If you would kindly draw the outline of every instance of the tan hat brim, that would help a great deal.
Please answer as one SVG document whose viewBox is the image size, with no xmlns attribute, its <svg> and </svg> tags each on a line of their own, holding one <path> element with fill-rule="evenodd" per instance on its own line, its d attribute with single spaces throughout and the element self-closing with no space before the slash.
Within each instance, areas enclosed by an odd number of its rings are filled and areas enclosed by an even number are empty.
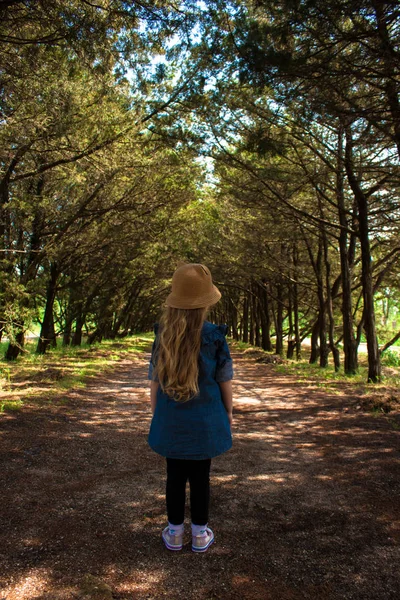
<svg viewBox="0 0 400 600">
<path fill-rule="evenodd" d="M 201 297 L 196 297 L 191 301 L 187 298 L 183 299 L 177 296 L 173 293 L 169 294 L 166 300 L 166 305 L 173 308 L 192 309 L 200 308 L 210 306 L 218 302 L 221 298 L 221 294 L 217 287 L 213 284 L 213 290 L 208 294 Z"/>
</svg>

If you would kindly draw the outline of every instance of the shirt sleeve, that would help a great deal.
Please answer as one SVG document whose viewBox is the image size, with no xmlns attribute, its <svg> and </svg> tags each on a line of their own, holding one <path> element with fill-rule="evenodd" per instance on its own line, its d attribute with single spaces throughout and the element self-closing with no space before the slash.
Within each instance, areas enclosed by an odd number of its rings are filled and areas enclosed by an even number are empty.
<svg viewBox="0 0 400 600">
<path fill-rule="evenodd" d="M 215 379 L 218 383 L 233 380 L 233 365 L 232 360 L 227 342 L 224 336 L 217 350 L 216 356 L 217 364 L 216 370 Z"/>
</svg>

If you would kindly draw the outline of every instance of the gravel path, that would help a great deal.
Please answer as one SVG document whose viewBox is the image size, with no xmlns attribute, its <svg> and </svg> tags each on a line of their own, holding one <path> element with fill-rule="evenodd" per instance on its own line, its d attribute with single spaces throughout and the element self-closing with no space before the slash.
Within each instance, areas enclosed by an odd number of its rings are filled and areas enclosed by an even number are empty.
<svg viewBox="0 0 400 600">
<path fill-rule="evenodd" d="M 165 523 L 164 500 L 164 460 L 150 451 L 146 440 L 150 419 L 146 358 L 122 362 L 116 371 L 91 382 L 85 390 L 75 391 L 47 408 L 28 405 L 20 412 L 0 415 L 0 462 L 1 517 L 0 540 L 0 600 L 136 600 L 168 598 L 172 600 L 326 600 L 396 600 L 400 597 L 400 469 L 399 434 L 388 421 L 356 409 L 355 402 L 347 396 L 330 395 L 276 373 L 273 366 L 260 364 L 236 354 L 234 448 L 213 461 L 210 523 L 216 534 L 216 543 L 204 556 L 191 553 L 189 542 L 180 553 L 169 553 L 163 546 L 159 534 Z"/>
</svg>

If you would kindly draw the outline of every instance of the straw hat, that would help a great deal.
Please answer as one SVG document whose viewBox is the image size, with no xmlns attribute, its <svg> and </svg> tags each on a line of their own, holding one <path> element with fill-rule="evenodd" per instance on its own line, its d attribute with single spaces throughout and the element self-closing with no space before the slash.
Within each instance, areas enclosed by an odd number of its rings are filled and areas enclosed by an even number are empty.
<svg viewBox="0 0 400 600">
<path fill-rule="evenodd" d="M 221 294 L 215 285 L 213 285 L 211 273 L 207 267 L 201 264 L 187 263 L 189 264 L 181 264 L 176 270 L 172 279 L 172 291 L 167 298 L 166 305 L 173 308 L 192 309 L 210 306 L 219 301 Z"/>
</svg>

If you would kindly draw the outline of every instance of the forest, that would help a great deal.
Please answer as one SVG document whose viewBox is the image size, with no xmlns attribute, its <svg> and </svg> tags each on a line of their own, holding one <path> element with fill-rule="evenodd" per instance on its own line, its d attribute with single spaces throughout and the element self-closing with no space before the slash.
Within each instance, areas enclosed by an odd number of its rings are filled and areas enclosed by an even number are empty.
<svg viewBox="0 0 400 600">
<path fill-rule="evenodd" d="M 24 351 L 25 338 L 38 331 L 37 353 L 44 354 L 58 343 L 76 346 L 150 330 L 157 318 L 174 270 L 179 261 L 207 263 L 224 297 L 209 318 L 228 324 L 231 337 L 290 358 L 305 357 L 304 340 L 310 341 L 309 361 L 325 367 L 329 362 L 350 376 L 358 371 L 360 342 L 367 343 L 369 382 L 380 381 L 382 355 L 400 339 L 400 6 L 397 0 L 142 0 L 3 0 L 0 4 L 0 335 L 8 342 L 5 360 L 16 360 Z"/>
</svg>

